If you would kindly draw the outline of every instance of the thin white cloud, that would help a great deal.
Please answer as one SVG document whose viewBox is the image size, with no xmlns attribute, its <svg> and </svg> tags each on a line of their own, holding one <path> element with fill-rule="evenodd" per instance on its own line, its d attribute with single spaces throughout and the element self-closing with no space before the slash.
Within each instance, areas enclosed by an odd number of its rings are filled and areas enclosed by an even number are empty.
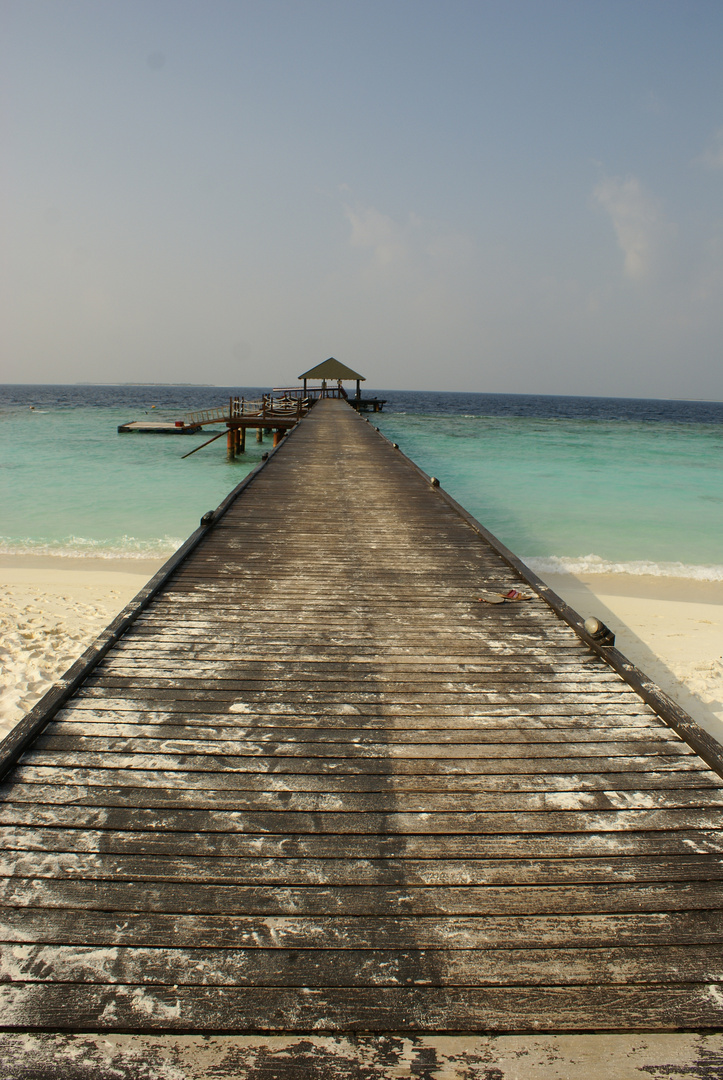
<svg viewBox="0 0 723 1080">
<path fill-rule="evenodd" d="M 409 245 L 408 232 L 417 224 L 417 219 L 411 215 L 409 225 L 405 228 L 373 207 L 365 207 L 358 204 L 355 208 L 346 205 L 343 210 L 351 226 L 350 242 L 352 246 L 371 249 L 378 264 L 384 266 L 406 259 Z"/>
<path fill-rule="evenodd" d="M 658 268 L 664 246 L 674 231 L 674 227 L 664 217 L 661 200 L 645 191 L 637 178 L 607 177 L 594 188 L 593 196 L 596 201 L 610 216 L 619 246 L 624 254 L 624 269 L 626 276 L 634 280 L 643 280 Z"/>
<path fill-rule="evenodd" d="M 346 261 L 342 253 L 333 280 L 337 313 L 345 336 L 355 324 L 357 340 L 372 332 L 388 352 L 412 349 L 418 364 L 427 363 L 420 358 L 440 357 L 450 346 L 450 342 L 465 342 L 464 348 L 473 349 L 480 317 L 480 284 L 476 248 L 471 238 L 453 229 L 444 221 L 421 218 L 412 211 L 406 211 L 396 218 L 360 201 L 339 205 L 349 229 L 346 241 Z"/>
<path fill-rule="evenodd" d="M 711 169 L 718 170 L 723 170 L 723 126 L 716 131 L 708 145 L 700 156 L 696 161 Z"/>
<path fill-rule="evenodd" d="M 372 253 L 371 266 L 384 271 L 394 268 L 402 270 L 404 279 L 421 281 L 432 277 L 445 278 L 467 268 L 474 256 L 474 245 L 467 235 L 450 230 L 441 222 L 426 220 L 411 212 L 400 222 L 374 208 L 357 203 L 354 207 L 344 205 L 344 213 L 351 227 L 349 242 L 352 247 L 367 249 Z"/>
</svg>

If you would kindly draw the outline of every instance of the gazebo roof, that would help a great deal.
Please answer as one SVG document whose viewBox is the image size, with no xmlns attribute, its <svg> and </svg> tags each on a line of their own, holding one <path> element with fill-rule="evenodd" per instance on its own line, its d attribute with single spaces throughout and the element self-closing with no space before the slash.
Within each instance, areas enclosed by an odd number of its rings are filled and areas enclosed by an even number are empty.
<svg viewBox="0 0 723 1080">
<path fill-rule="evenodd" d="M 365 377 L 354 371 L 334 358 L 332 357 L 297 377 L 303 379 L 313 378 L 335 380 L 355 380 L 366 381 Z"/>
</svg>

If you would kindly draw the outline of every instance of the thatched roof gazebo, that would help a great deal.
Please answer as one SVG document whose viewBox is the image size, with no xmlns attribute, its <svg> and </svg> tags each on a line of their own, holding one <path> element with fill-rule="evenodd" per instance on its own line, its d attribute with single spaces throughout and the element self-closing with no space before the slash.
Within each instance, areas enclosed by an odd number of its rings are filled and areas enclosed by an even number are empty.
<svg viewBox="0 0 723 1080">
<path fill-rule="evenodd" d="M 320 379 L 324 382 L 329 381 L 340 383 L 343 381 L 356 380 L 356 396 L 358 400 L 361 396 L 360 382 L 365 381 L 365 377 L 351 369 L 332 357 L 302 374 L 297 377 L 303 381 L 304 394 L 306 395 L 308 379 Z"/>
</svg>

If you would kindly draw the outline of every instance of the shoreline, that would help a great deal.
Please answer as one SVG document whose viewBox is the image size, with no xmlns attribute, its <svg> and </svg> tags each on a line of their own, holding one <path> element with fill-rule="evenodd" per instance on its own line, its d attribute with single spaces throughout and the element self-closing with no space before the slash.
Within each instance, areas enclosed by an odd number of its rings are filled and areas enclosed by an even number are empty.
<svg viewBox="0 0 723 1080">
<path fill-rule="evenodd" d="M 40 577 L 44 572 L 61 573 L 65 571 L 96 574 L 146 575 L 146 581 L 175 553 L 171 550 L 167 555 L 158 558 L 142 557 L 105 557 L 89 555 L 76 555 L 72 556 L 24 553 L 0 553 L 0 584 L 6 580 L 6 573 L 15 574 L 20 577 L 36 574 Z"/>
<path fill-rule="evenodd" d="M 167 560 L 163 559 L 76 557 L 0 553 L 0 738 L 14 726 Z M 546 573 L 539 576 L 583 617 L 597 615 L 615 632 L 617 647 L 710 733 L 723 744 L 723 582 L 628 574 Z"/>
</svg>

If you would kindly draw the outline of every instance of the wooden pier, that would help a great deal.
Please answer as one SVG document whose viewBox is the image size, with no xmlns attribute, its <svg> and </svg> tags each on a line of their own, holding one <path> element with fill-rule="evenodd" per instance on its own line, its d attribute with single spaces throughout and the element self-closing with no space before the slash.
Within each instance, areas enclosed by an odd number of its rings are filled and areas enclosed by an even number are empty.
<svg viewBox="0 0 723 1080">
<path fill-rule="evenodd" d="M 587 639 L 579 618 L 344 401 L 323 399 L 221 507 L 0 749 L 7 772 L 2 788 L 3 906 L 0 1028 L 6 1032 L 111 1032 L 232 1034 L 417 1036 L 723 1030 L 723 785 L 719 747 L 616 651 Z M 534 589 L 530 601 L 489 606 L 477 601 L 482 589 Z M 298 1076 L 287 1060 L 272 1075 Z"/>
<path fill-rule="evenodd" d="M 245 451 L 246 431 L 251 429 L 256 431 L 257 441 L 262 442 L 264 433 L 273 434 L 273 445 L 278 445 L 282 438 L 306 413 L 313 403 L 313 399 L 300 394 L 278 398 L 270 394 L 264 394 L 261 399 L 250 401 L 240 396 L 231 396 L 228 406 L 201 410 L 188 414 L 180 420 L 156 420 L 127 422 L 118 426 L 118 434 L 196 434 L 203 431 L 204 427 L 224 425 L 226 429 L 183 456 L 187 457 L 227 434 L 227 455 L 231 460 Z"/>
</svg>

